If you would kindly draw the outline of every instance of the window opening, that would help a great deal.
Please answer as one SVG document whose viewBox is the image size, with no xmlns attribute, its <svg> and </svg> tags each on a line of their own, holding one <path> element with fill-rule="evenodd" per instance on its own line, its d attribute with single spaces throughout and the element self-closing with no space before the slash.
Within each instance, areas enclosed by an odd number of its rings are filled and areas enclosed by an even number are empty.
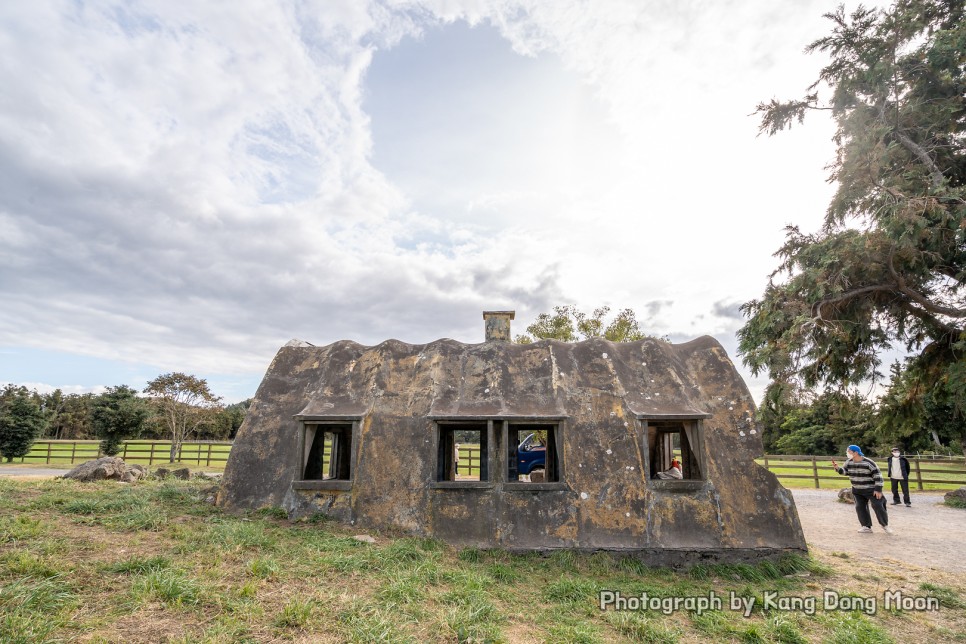
<svg viewBox="0 0 966 644">
<path fill-rule="evenodd" d="M 556 425 L 544 424 L 510 424 L 508 428 L 507 452 L 507 467 L 508 481 L 539 483 L 560 481 L 560 472 L 558 450 L 558 429 Z"/>
<path fill-rule="evenodd" d="M 488 423 L 461 423 L 459 424 L 439 424 L 439 449 L 437 463 L 437 481 L 488 481 L 487 457 L 488 441 Z"/>
<path fill-rule="evenodd" d="M 305 425 L 305 457 L 304 461 L 303 480 L 350 480 L 352 425 Z"/>
<path fill-rule="evenodd" d="M 670 480 L 693 480 L 702 478 L 702 469 L 700 456 L 700 439 L 698 435 L 698 423 L 694 421 L 676 421 L 674 422 L 647 422 L 647 428 L 650 459 L 649 460 L 651 478 Z"/>
</svg>

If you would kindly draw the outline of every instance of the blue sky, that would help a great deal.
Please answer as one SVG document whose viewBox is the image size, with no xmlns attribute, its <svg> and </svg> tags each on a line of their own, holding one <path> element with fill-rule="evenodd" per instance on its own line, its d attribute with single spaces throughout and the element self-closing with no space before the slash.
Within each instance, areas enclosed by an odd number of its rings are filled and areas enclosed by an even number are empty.
<svg viewBox="0 0 966 644">
<path fill-rule="evenodd" d="M 797 3 L 605 0 L 600 2 L 487 0 L 238 2 L 231 9 L 170 1 L 60 3 L 40 1 L 0 5 L 0 357 L 0 381 L 79 393 L 121 383 L 139 388 L 161 372 L 183 371 L 207 378 L 214 391 L 232 402 L 251 396 L 278 347 L 294 337 L 320 345 L 347 338 L 371 345 L 389 338 L 422 343 L 443 337 L 480 342 L 483 310 L 516 309 L 515 333 L 558 303 L 635 309 L 646 331 L 680 341 L 711 333 L 735 356 L 739 304 L 762 293 L 786 224 L 816 228 L 831 194 L 823 167 L 834 155 L 831 124 L 819 118 L 777 138 L 759 138 L 752 112 L 760 100 L 798 96 L 814 79 L 823 60 L 801 54 L 805 45 L 828 30 L 821 15 L 836 3 L 808 0 Z M 744 373 L 756 397 L 765 383 Z"/>
</svg>

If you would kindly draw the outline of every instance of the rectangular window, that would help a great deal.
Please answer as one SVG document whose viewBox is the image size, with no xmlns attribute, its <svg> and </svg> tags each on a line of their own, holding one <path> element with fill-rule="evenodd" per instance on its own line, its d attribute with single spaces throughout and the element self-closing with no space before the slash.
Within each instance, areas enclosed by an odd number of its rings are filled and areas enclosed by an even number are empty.
<svg viewBox="0 0 966 644">
<path fill-rule="evenodd" d="M 438 423 L 438 452 L 436 480 L 440 482 L 446 481 L 473 482 L 484 482 L 488 480 L 488 450 L 489 434 L 487 422 Z"/>
<path fill-rule="evenodd" d="M 674 421 L 646 421 L 649 457 L 650 475 L 652 479 L 675 480 L 703 480 L 702 439 L 699 420 L 676 420 Z"/>
<path fill-rule="evenodd" d="M 559 453 L 559 428 L 558 424 L 518 423 L 509 423 L 507 430 L 507 481 L 526 483 L 557 483 L 561 481 L 561 473 Z"/>
<path fill-rule="evenodd" d="M 304 437 L 303 480 L 332 481 L 349 481 L 351 478 L 352 424 L 306 424 Z"/>
</svg>

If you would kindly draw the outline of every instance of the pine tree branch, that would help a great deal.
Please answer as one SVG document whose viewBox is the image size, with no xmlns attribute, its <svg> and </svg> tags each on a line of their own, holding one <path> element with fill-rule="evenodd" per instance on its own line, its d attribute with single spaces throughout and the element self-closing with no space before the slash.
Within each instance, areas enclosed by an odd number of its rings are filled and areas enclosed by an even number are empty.
<svg viewBox="0 0 966 644">
<path fill-rule="evenodd" d="M 949 317 L 960 318 L 966 317 L 966 310 L 941 306 L 933 303 L 913 289 L 907 287 L 901 279 L 896 280 L 902 283 L 872 285 L 851 290 L 834 297 L 826 298 L 812 304 L 811 309 L 813 320 L 817 323 L 828 322 L 823 316 L 822 310 L 825 306 L 837 304 L 867 294 L 877 292 L 894 293 L 901 296 L 905 299 L 919 305 L 908 310 L 915 313 L 917 317 L 928 316 L 930 322 L 942 328 L 954 328 L 935 319 L 933 315 L 944 315 Z M 899 278 L 893 271 L 893 277 Z"/>
<path fill-rule="evenodd" d="M 887 284 L 881 284 L 879 285 L 873 285 L 851 290 L 834 297 L 826 298 L 812 304 L 811 311 L 813 319 L 818 322 L 824 322 L 826 321 L 822 315 L 822 308 L 827 305 L 840 303 L 864 294 L 876 292 L 894 292 L 896 289 L 895 285 Z"/>
<path fill-rule="evenodd" d="M 894 133 L 902 145 L 919 158 L 929 171 L 934 190 L 942 187 L 944 180 L 943 174 L 926 150 L 916 143 L 909 137 L 899 130 L 895 128 Z"/>
<path fill-rule="evenodd" d="M 942 306 L 934 303 L 918 292 L 908 287 L 904 279 L 895 270 L 892 253 L 888 259 L 888 268 L 891 275 L 896 282 L 896 289 L 911 300 L 921 306 L 925 310 L 933 314 L 944 315 L 949 317 L 960 318 L 966 317 L 966 309 Z"/>
</svg>

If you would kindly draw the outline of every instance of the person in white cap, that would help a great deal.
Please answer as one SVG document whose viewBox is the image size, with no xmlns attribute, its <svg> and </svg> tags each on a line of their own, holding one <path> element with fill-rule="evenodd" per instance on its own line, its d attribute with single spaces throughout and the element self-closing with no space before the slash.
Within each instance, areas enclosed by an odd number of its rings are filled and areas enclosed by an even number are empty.
<svg viewBox="0 0 966 644">
<path fill-rule="evenodd" d="M 870 503 L 878 521 L 884 532 L 893 534 L 892 530 L 888 525 L 888 518 L 886 500 L 882 492 L 883 488 L 883 479 L 880 471 L 876 463 L 870 459 L 865 457 L 858 445 L 850 445 L 846 452 L 847 462 L 840 468 L 833 458 L 831 464 L 839 474 L 849 476 L 852 486 L 852 490 L 856 512 L 861 526 L 858 533 L 872 533 L 871 517 L 868 507 Z"/>
</svg>

